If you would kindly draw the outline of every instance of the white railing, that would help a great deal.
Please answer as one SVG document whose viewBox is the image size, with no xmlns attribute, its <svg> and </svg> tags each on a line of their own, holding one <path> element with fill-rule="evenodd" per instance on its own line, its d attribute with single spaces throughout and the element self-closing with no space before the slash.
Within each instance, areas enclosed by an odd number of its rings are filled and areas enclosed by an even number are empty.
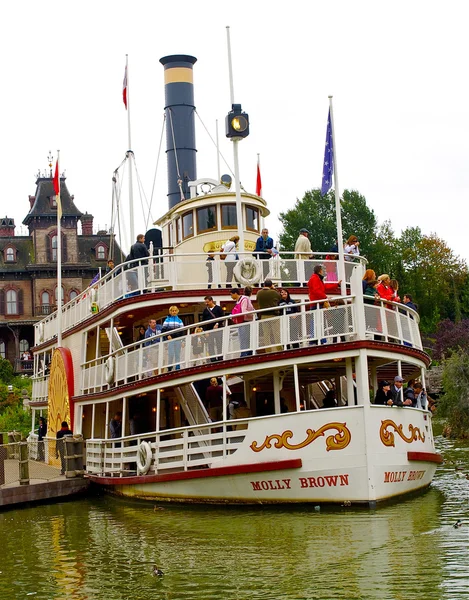
<svg viewBox="0 0 469 600">
<path fill-rule="evenodd" d="M 47 402 L 48 398 L 49 376 L 41 376 L 32 378 L 32 394 L 31 401 L 32 403 L 39 402 Z"/>
<path fill-rule="evenodd" d="M 82 366 L 82 385 L 81 394 L 99 392 L 109 388 L 114 384 L 121 385 L 169 371 L 188 368 L 219 359 L 226 360 L 248 356 L 254 353 L 260 353 L 287 350 L 315 344 L 349 340 L 356 335 L 353 307 L 353 297 L 339 299 L 345 304 L 324 309 L 310 310 L 310 308 L 317 307 L 318 303 L 304 303 L 294 305 L 301 312 L 279 316 L 272 315 L 272 309 L 265 309 L 245 314 L 258 319 L 240 324 L 228 324 L 229 316 L 202 323 L 206 327 L 218 320 L 224 326 L 202 333 L 193 333 L 196 326 L 190 326 L 156 336 L 149 341 L 133 343 L 110 354 L 85 362 Z M 201 336 L 203 343 L 203 354 L 194 354 L 196 336 Z M 169 334 L 173 339 L 167 340 Z"/>
<path fill-rule="evenodd" d="M 232 264 L 218 259 L 206 262 L 207 254 L 189 254 L 183 255 L 165 254 L 160 257 L 131 261 L 118 266 L 85 291 L 62 307 L 62 331 L 65 332 L 93 315 L 92 309 L 102 310 L 117 300 L 167 287 L 174 290 L 189 289 L 204 289 L 231 286 L 227 276 Z M 313 272 L 315 264 L 323 264 L 329 282 L 338 282 L 338 261 L 326 259 L 327 253 L 313 253 L 313 260 L 296 260 L 293 253 L 280 253 L 279 258 L 267 260 L 253 260 L 252 254 L 239 255 L 241 259 L 249 258 L 249 266 L 244 270 L 240 269 L 242 261 L 236 261 L 233 279 L 233 283 L 239 279 L 242 283 L 251 282 L 256 285 L 268 278 L 275 280 L 279 285 L 292 284 L 302 285 L 308 281 Z M 57 311 L 42 320 L 35 327 L 36 345 L 51 340 L 57 335 Z M 357 262 L 345 262 L 345 280 L 349 282 L 355 266 L 363 269 L 366 260 L 357 256 Z"/>
<path fill-rule="evenodd" d="M 375 301 L 374 299 L 374 304 L 364 304 L 367 338 L 402 344 L 406 346 L 422 349 L 420 333 L 418 325 L 419 321 L 419 317 L 417 313 L 411 309 L 405 308 L 405 305 L 399 303 L 387 302 L 381 300 Z M 366 297 L 364 298 L 370 301 L 372 300 Z"/>
<path fill-rule="evenodd" d="M 150 433 L 124 438 L 108 440 L 86 440 L 86 468 L 90 474 L 120 476 L 135 473 L 136 469 L 138 446 L 143 441 L 149 442 L 152 450 L 152 457 L 150 469 L 148 474 L 158 474 L 169 470 L 174 471 L 185 471 L 193 467 L 213 466 L 216 462 L 221 462 L 236 451 L 242 444 L 245 436 L 249 421 L 240 419 L 222 423 L 213 423 L 173 429 L 169 432 Z"/>
</svg>

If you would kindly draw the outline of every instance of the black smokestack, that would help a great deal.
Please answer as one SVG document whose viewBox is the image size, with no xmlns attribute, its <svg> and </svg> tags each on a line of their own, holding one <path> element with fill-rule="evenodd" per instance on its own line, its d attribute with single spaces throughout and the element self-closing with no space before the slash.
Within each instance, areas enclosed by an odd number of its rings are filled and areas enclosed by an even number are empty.
<svg viewBox="0 0 469 600">
<path fill-rule="evenodd" d="M 164 66 L 165 84 L 165 98 L 168 181 L 168 205 L 170 209 L 182 200 L 178 180 L 181 179 L 184 199 L 190 198 L 187 182 L 197 179 L 194 115 L 193 66 L 197 59 L 187 55 L 172 55 L 159 59 Z"/>
</svg>

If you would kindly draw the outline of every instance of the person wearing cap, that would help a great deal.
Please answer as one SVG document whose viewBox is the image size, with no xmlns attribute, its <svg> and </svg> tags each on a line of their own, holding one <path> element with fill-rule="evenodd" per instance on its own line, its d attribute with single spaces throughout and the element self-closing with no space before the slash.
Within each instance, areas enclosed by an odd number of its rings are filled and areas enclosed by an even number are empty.
<svg viewBox="0 0 469 600">
<path fill-rule="evenodd" d="M 385 380 L 381 380 L 378 385 L 378 389 L 375 396 L 374 403 L 376 405 L 393 405 L 393 399 L 390 390 L 391 386 L 389 382 Z"/>
<path fill-rule="evenodd" d="M 407 399 L 403 402 L 403 391 L 402 389 L 404 380 L 400 375 L 395 376 L 393 385 L 391 387 L 390 392 L 393 400 L 393 404 L 397 406 L 412 405 L 412 400 Z"/>
<path fill-rule="evenodd" d="M 311 243 L 309 239 L 309 231 L 305 228 L 300 229 L 299 236 L 295 244 L 295 259 L 298 260 L 308 261 L 311 259 L 312 255 Z M 305 278 L 307 282 L 312 273 L 312 265 L 308 262 L 304 262 Z"/>
</svg>

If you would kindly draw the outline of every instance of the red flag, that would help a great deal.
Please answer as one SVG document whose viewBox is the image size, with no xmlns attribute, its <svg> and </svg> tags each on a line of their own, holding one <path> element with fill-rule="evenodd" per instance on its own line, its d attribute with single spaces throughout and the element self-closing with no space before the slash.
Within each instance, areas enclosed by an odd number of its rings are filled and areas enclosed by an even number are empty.
<svg viewBox="0 0 469 600">
<path fill-rule="evenodd" d="M 127 64 L 125 68 L 125 73 L 123 83 L 123 101 L 126 108 L 127 110 Z"/>
<path fill-rule="evenodd" d="M 62 210 L 60 194 L 60 186 L 59 163 L 59 155 L 57 158 L 55 172 L 53 179 L 53 186 L 56 197 L 57 210 L 57 214 L 59 221 L 62 217 Z"/>
<path fill-rule="evenodd" d="M 55 193 L 56 196 L 60 196 L 60 187 L 59 166 L 59 159 L 57 159 L 56 164 L 55 173 L 53 179 L 53 185 Z"/>
<path fill-rule="evenodd" d="M 256 190 L 256 195 L 260 197 L 262 196 L 262 185 L 260 169 L 260 163 L 258 158 L 257 171 Z"/>
</svg>

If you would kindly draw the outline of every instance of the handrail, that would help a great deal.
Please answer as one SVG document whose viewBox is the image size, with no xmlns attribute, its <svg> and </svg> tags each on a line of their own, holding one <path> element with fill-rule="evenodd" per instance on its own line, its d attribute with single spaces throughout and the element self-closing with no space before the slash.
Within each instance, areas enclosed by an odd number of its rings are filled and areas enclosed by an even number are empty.
<svg viewBox="0 0 469 600">
<path fill-rule="evenodd" d="M 86 320 L 92 316 L 90 308 L 94 294 L 99 298 L 99 310 L 109 306 L 116 300 L 166 285 L 170 285 L 175 289 L 198 285 L 205 287 L 207 284 L 206 263 L 207 253 L 188 253 L 174 254 L 166 253 L 159 255 L 131 260 L 119 265 L 62 307 L 64 331 Z M 337 272 L 337 260 L 325 259 L 331 253 L 321 252 L 312 253 L 312 260 L 294 259 L 295 252 L 281 252 L 279 257 L 265 261 L 256 258 L 260 273 L 265 263 L 270 268 L 279 268 L 280 280 L 286 283 L 303 283 L 307 280 L 300 278 L 304 264 L 321 260 L 325 265 L 334 265 L 333 273 Z M 54 326 L 57 316 L 57 310 L 35 325 L 36 344 L 53 339 L 56 334 Z M 178 271 L 187 264 L 193 270 L 194 266 L 198 266 L 198 273 L 204 272 L 203 278 L 198 281 L 189 279 Z M 353 269 L 357 266 L 362 267 L 367 261 L 362 257 L 354 257 L 358 260 L 346 262 Z M 152 269 L 152 274 L 159 274 L 156 279 L 150 277 L 146 282 L 148 269 Z M 215 261 L 217 274 L 221 273 L 220 268 L 224 261 Z M 237 253 L 242 258 L 248 257 L 253 258 L 255 253 Z M 193 257 L 197 262 L 187 261 Z M 220 277 L 218 285 L 224 283 Z M 131 285 L 136 288 L 126 289 Z M 330 278 L 328 282 L 335 283 Z M 288 268 L 284 268 L 285 263 Z"/>
</svg>

